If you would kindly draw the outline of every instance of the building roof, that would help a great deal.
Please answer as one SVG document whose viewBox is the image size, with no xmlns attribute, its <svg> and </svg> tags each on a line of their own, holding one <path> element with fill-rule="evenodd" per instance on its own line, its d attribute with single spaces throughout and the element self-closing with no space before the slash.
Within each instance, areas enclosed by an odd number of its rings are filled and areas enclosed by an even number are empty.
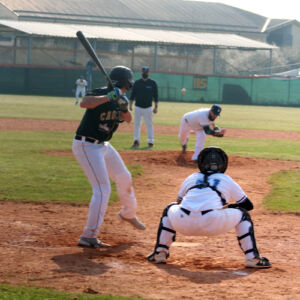
<svg viewBox="0 0 300 300">
<path fill-rule="evenodd" d="M 266 21 L 266 17 L 227 5 L 219 3 L 185 0 L 87 0 L 40 0 L 36 1 L 28 0 L 0 0 L 1 4 L 18 16 L 19 20 L 26 20 L 66 22 L 74 23 L 76 22 L 93 23 L 131 27 L 162 27 L 171 29 L 180 30 L 245 32 L 253 32 L 260 33 Z"/>
<path fill-rule="evenodd" d="M 270 22 L 267 27 L 265 31 L 267 32 L 271 31 L 284 27 L 289 26 L 293 24 L 295 24 L 299 25 L 299 22 L 297 20 L 283 19 L 271 19 Z"/>
<path fill-rule="evenodd" d="M 82 31 L 87 38 L 107 40 L 112 41 L 137 42 L 164 44 L 174 44 L 195 45 L 205 47 L 214 47 L 254 49 L 275 49 L 277 47 L 264 43 L 233 34 L 209 33 L 196 32 L 178 31 L 151 29 L 146 29 L 138 28 L 95 25 L 89 25 L 62 23 L 32 22 L 24 21 L 0 20 L 0 24 L 5 27 L 9 28 L 28 35 L 47 36 L 55 37 L 76 38 L 76 31 Z"/>
</svg>

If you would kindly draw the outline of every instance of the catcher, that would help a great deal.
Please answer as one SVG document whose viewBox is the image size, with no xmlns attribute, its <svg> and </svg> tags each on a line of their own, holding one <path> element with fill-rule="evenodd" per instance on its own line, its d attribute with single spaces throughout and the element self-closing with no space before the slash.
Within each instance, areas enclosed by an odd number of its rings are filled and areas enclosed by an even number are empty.
<svg viewBox="0 0 300 300">
<path fill-rule="evenodd" d="M 209 109 L 201 109 L 186 113 L 181 120 L 179 133 L 178 137 L 182 146 L 182 151 L 185 152 L 187 148 L 187 144 L 189 135 L 191 130 L 195 131 L 196 136 L 196 140 L 194 153 L 192 157 L 192 161 L 197 161 L 197 158 L 204 146 L 206 135 L 211 135 L 215 137 L 223 137 L 227 129 L 221 129 L 216 126 L 214 122 L 216 118 L 220 115 L 222 109 L 219 105 L 215 104 Z"/>
<path fill-rule="evenodd" d="M 251 268 L 270 268 L 271 264 L 267 258 L 261 257 L 257 248 L 253 225 L 249 211 L 253 209 L 253 205 L 240 186 L 229 176 L 224 174 L 227 168 L 228 158 L 226 154 L 222 149 L 215 147 L 209 147 L 202 150 L 198 157 L 198 165 L 200 172 L 193 174 L 186 178 L 181 187 L 178 196 L 177 202 L 171 203 L 164 209 L 158 229 L 157 240 L 154 251 L 148 257 L 149 261 L 155 263 L 165 263 L 169 255 L 169 248 L 174 240 L 177 232 L 190 236 L 195 236 L 199 235 L 210 236 L 221 234 L 229 231 L 234 228 L 236 229 L 237 237 L 240 246 L 245 255 L 245 266 Z M 235 203 L 226 205 L 231 199 Z"/>
</svg>

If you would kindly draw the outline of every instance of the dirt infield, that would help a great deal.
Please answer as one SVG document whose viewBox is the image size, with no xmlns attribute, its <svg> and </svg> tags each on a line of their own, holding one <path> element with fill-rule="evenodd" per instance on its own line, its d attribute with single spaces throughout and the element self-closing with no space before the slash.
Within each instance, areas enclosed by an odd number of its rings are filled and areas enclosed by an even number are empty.
<svg viewBox="0 0 300 300">
<path fill-rule="evenodd" d="M 134 180 L 135 193 L 138 200 L 138 216 L 147 226 L 147 231 L 138 231 L 117 220 L 116 215 L 121 205 L 117 203 L 109 207 L 101 231 L 100 238 L 113 246 L 108 249 L 83 249 L 75 246 L 85 223 L 88 211 L 88 206 L 79 206 L 48 204 L 31 204 L 0 201 L 1 218 L 0 223 L 0 282 L 15 285 L 23 285 L 45 287 L 68 291 L 142 297 L 156 299 L 300 299 L 300 234 L 299 215 L 267 212 L 261 205 L 263 197 L 270 189 L 267 179 L 273 173 L 280 170 L 300 169 L 300 163 L 229 156 L 228 174 L 238 181 L 255 205 L 252 215 L 256 232 L 258 247 L 262 254 L 272 260 L 273 268 L 268 270 L 252 270 L 244 268 L 243 255 L 238 245 L 234 231 L 218 237 L 185 237 L 179 234 L 176 241 L 171 248 L 171 254 L 167 265 L 151 265 L 145 258 L 153 249 L 156 238 L 157 227 L 163 208 L 169 203 L 175 200 L 180 185 L 184 178 L 198 169 L 190 160 L 192 153 L 188 151 L 184 156 L 178 151 L 124 151 L 120 153 L 126 163 L 139 163 L 143 165 L 144 174 Z M 39 124 L 37 120 L 23 120 L 22 130 L 48 130 L 54 124 L 46 121 Z M 16 124 L 10 128 L 4 126 L 9 119 L 0 119 L 0 129 L 21 129 Z M 53 151 L 44 155 L 72 155 L 70 151 Z M 66 126 L 72 130 L 77 126 L 71 122 L 65 122 Z M 236 131 L 236 135 L 245 136 L 251 131 Z M 64 126 L 51 130 L 68 130 Z"/>
</svg>

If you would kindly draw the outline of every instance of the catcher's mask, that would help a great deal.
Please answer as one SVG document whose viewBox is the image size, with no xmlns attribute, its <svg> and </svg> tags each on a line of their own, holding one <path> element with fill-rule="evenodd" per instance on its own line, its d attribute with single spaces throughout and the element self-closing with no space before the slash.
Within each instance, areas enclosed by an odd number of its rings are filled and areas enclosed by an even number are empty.
<svg viewBox="0 0 300 300">
<path fill-rule="evenodd" d="M 116 87 L 121 88 L 125 87 L 129 91 L 132 87 L 134 83 L 133 76 L 131 69 L 127 67 L 123 66 L 117 66 L 113 68 L 112 69 L 109 75 L 112 81 Z"/>
<path fill-rule="evenodd" d="M 226 170 L 228 165 L 228 157 L 224 151 L 220 148 L 216 147 L 207 147 L 202 150 L 198 156 L 198 166 L 201 173 L 206 174 L 221 173 L 225 173 Z"/>
</svg>

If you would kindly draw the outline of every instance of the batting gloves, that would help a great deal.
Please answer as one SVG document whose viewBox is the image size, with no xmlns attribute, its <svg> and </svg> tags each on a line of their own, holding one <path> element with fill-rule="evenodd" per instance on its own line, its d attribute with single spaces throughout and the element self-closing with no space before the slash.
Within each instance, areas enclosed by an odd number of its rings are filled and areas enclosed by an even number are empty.
<svg viewBox="0 0 300 300">
<path fill-rule="evenodd" d="M 118 88 L 114 88 L 112 91 L 107 94 L 107 98 L 108 98 L 110 102 L 119 100 L 119 99 L 122 95 L 122 91 Z"/>
</svg>

